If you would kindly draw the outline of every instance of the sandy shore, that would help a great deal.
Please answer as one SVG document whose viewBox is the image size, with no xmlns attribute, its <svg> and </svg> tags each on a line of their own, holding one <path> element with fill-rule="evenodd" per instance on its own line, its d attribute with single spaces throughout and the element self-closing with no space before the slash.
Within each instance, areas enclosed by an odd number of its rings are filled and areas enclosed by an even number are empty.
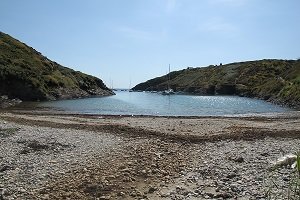
<svg viewBox="0 0 300 200">
<path fill-rule="evenodd" d="M 287 166 L 270 171 L 273 162 L 283 155 L 300 151 L 300 112 L 293 112 L 289 114 L 240 117 L 176 117 L 124 116 L 99 116 L 32 113 L 0 113 L 0 199 L 226 199 L 264 199 L 276 196 L 286 197 L 287 191 L 295 175 L 295 170 Z"/>
</svg>

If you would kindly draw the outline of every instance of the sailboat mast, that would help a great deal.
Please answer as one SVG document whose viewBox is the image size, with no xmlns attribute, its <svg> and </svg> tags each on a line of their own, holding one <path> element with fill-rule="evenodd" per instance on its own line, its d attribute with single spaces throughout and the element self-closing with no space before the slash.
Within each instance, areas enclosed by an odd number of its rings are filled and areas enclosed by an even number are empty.
<svg viewBox="0 0 300 200">
<path fill-rule="evenodd" d="M 169 84 L 170 80 L 170 65 L 169 63 L 169 68 L 168 81 L 168 90 L 170 90 L 170 82 Z"/>
<path fill-rule="evenodd" d="M 131 77 L 130 79 L 129 90 L 131 89 Z"/>
</svg>

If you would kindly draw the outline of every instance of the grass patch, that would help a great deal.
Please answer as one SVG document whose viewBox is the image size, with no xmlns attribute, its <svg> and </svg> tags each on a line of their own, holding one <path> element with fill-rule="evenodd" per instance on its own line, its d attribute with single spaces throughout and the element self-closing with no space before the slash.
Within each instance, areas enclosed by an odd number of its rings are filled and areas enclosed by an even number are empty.
<svg viewBox="0 0 300 200">
<path fill-rule="evenodd" d="M 266 196 L 268 200 L 279 199 L 296 200 L 300 200 L 300 153 L 299 151 L 296 155 L 296 162 L 292 165 L 296 165 L 293 171 L 288 175 L 289 178 L 285 177 L 280 173 L 279 177 L 275 175 L 275 171 L 279 169 L 277 168 L 272 170 L 270 175 L 269 176 L 268 190 L 266 192 Z M 286 182 L 284 185 L 280 184 L 280 181 Z M 291 166 L 287 166 L 285 167 L 289 167 Z"/>
</svg>

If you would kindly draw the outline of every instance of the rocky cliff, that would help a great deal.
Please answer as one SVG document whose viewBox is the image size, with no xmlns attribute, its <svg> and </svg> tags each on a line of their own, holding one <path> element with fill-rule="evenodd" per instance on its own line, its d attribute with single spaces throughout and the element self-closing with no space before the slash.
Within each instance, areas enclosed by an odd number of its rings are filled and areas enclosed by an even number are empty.
<svg viewBox="0 0 300 200">
<path fill-rule="evenodd" d="M 204 95 L 213 95 L 217 94 L 228 95 L 238 95 L 259 98 L 294 107 L 300 108 L 300 60 L 260 60 L 258 61 L 253 61 L 234 63 L 223 65 L 194 68 L 190 68 L 170 73 L 170 83 L 172 90 Z M 132 89 L 135 90 L 153 90 L 160 91 L 166 89 L 167 85 L 167 76 L 161 76 L 139 84 Z"/>
<path fill-rule="evenodd" d="M 95 95 L 110 95 L 114 94 L 111 90 L 107 88 L 103 82 L 98 78 L 64 67 L 42 55 L 41 53 L 21 42 L 4 33 L 0 32 L 0 95 L 6 95 L 10 98 L 18 98 L 22 100 L 49 100 L 73 98 L 84 97 Z"/>
</svg>

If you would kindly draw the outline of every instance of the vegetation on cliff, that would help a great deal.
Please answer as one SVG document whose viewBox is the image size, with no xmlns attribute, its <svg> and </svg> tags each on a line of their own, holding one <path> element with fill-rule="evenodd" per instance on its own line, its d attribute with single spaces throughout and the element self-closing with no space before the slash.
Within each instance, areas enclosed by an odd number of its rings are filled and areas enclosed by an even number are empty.
<svg viewBox="0 0 300 200">
<path fill-rule="evenodd" d="M 282 104 L 286 104 L 293 107 L 300 107 L 300 60 L 261 60 L 257 61 L 253 61 L 234 63 L 224 65 L 212 66 L 197 68 L 190 68 L 170 73 L 170 85 L 173 90 L 204 95 L 213 95 L 217 94 L 246 96 L 259 98 Z M 135 90 L 151 90 L 160 91 L 166 89 L 167 85 L 167 76 L 162 76 L 139 84 L 132 89 Z"/>
<path fill-rule="evenodd" d="M 24 100 L 50 100 L 82 97 L 94 95 L 113 95 L 112 91 L 106 87 L 102 80 L 92 76 L 70 69 L 50 60 L 34 49 L 19 41 L 4 33 L 0 32 L 0 95 L 6 95 L 10 98 L 18 98 Z"/>
</svg>

